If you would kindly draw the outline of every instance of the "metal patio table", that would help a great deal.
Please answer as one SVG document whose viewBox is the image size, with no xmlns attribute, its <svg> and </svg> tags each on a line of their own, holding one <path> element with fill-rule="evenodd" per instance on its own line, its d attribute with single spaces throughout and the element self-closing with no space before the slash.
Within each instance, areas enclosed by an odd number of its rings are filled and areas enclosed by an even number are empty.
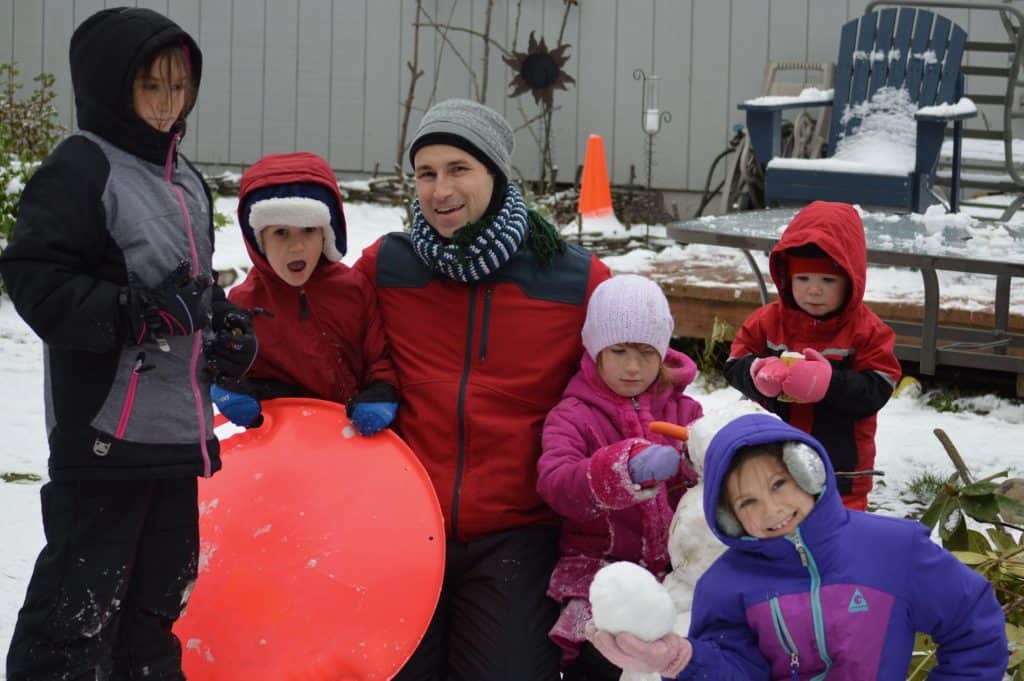
<svg viewBox="0 0 1024 681">
<path fill-rule="evenodd" d="M 977 227 L 946 226 L 940 233 L 929 234 L 923 221 L 910 216 L 866 213 L 862 217 L 865 225 L 868 263 L 917 269 L 921 273 L 924 290 L 923 317 L 921 323 L 896 320 L 885 320 L 899 336 L 919 338 L 920 344 L 897 344 L 896 353 L 900 359 L 919 362 L 921 374 L 934 375 L 937 365 L 945 365 L 1016 373 L 1019 394 L 1024 382 L 1024 356 L 1009 354 L 1008 348 L 1024 348 L 1024 334 L 1009 332 L 1011 278 L 1024 278 L 1024 230 L 1000 223 L 978 223 Z M 706 217 L 667 225 L 667 236 L 682 244 L 692 243 L 737 248 L 744 252 L 758 281 L 762 303 L 767 303 L 769 299 L 764 277 L 750 251 L 770 251 L 796 212 L 797 208 L 779 208 Z M 993 329 L 939 325 L 940 286 L 937 274 L 939 270 L 995 276 Z M 940 339 L 949 343 L 940 346 Z"/>
</svg>

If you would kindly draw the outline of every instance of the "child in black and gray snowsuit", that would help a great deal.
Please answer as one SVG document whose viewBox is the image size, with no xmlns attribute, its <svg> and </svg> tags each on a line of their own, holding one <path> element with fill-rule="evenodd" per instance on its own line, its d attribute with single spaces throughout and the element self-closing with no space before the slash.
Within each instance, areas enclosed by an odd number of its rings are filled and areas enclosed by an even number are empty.
<svg viewBox="0 0 1024 681">
<path fill-rule="evenodd" d="M 183 680 L 180 643 L 170 629 L 183 610 L 197 575 L 198 530 L 197 475 L 210 476 L 220 468 L 218 443 L 213 431 L 207 372 L 240 373 L 251 363 L 255 350 L 249 314 L 231 305 L 212 283 L 213 224 L 210 194 L 199 172 L 176 150 L 200 82 L 202 56 L 193 38 L 166 17 L 146 9 L 119 8 L 100 11 L 82 22 L 70 40 L 70 61 L 79 130 L 63 141 L 30 179 L 23 193 L 11 241 L 0 256 L 0 272 L 16 309 L 44 342 L 46 405 L 50 480 L 41 491 L 43 522 L 47 542 L 38 559 L 13 634 L 7 660 L 7 681 L 95 680 L 99 669 L 111 679 Z"/>
</svg>

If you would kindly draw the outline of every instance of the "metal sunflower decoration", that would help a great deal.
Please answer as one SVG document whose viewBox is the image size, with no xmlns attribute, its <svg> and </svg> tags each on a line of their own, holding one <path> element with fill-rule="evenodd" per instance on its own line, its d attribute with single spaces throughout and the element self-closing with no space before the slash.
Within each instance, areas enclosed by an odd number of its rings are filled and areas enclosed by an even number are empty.
<svg viewBox="0 0 1024 681">
<path fill-rule="evenodd" d="M 504 62 L 515 71 L 516 75 L 509 84 L 513 90 L 508 97 L 516 97 L 530 90 L 538 106 L 542 101 L 547 111 L 553 107 L 552 97 L 555 87 L 566 91 L 569 84 L 574 84 L 575 80 L 562 69 L 570 57 L 565 53 L 571 46 L 567 44 L 560 45 L 555 49 L 549 51 L 543 37 L 537 42 L 531 30 L 527 53 L 513 51 L 503 58 Z"/>
</svg>

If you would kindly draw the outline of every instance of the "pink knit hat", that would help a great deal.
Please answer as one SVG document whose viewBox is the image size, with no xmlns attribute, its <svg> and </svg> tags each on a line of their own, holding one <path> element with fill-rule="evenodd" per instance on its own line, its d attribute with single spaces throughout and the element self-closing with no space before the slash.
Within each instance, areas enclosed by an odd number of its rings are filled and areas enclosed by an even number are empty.
<svg viewBox="0 0 1024 681">
<path fill-rule="evenodd" d="M 659 286 L 649 279 L 638 275 L 622 274 L 613 277 L 601 283 L 591 295 L 582 332 L 582 342 L 591 358 L 596 360 L 601 350 L 612 345 L 623 343 L 643 343 L 654 347 L 664 360 L 674 327 L 674 323 L 667 300 Z"/>
</svg>

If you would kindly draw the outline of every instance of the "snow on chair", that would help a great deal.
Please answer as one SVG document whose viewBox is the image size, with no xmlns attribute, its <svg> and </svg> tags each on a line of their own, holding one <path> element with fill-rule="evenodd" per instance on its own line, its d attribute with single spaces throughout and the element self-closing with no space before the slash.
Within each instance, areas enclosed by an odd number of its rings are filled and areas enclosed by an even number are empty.
<svg viewBox="0 0 1024 681">
<path fill-rule="evenodd" d="M 818 199 L 891 207 L 922 213 L 933 200 L 931 189 L 947 123 L 954 122 L 953 178 L 958 183 L 963 120 L 977 114 L 972 101 L 962 98 L 963 82 L 960 66 L 966 40 L 965 30 L 945 17 L 923 9 L 904 7 L 869 13 L 842 26 L 833 91 L 810 90 L 793 97 L 756 98 L 738 105 L 747 115 L 747 126 L 758 162 L 766 166 L 765 189 L 767 203 L 803 203 Z M 779 159 L 782 110 L 831 105 L 833 111 L 825 159 Z M 950 210 L 957 211 L 955 185 Z"/>
</svg>

